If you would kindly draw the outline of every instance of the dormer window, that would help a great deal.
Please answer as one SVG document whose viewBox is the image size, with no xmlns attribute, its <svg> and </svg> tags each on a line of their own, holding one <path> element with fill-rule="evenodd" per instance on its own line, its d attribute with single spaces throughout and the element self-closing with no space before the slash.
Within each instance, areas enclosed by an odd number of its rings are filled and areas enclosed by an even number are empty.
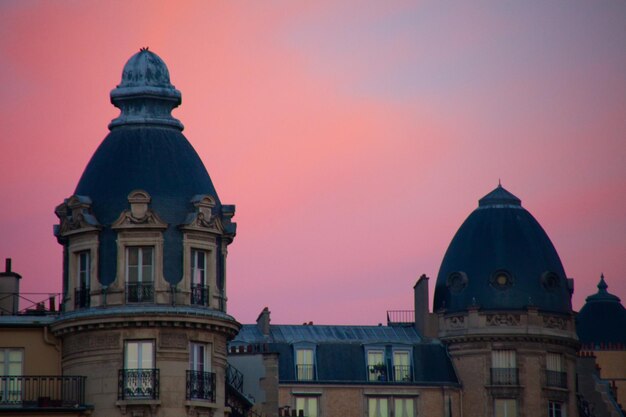
<svg viewBox="0 0 626 417">
<path fill-rule="evenodd" d="M 367 350 L 367 372 L 369 381 L 387 381 L 387 369 L 384 358 L 384 350 Z"/>
<path fill-rule="evenodd" d="M 411 381 L 411 371 L 410 350 L 395 350 L 393 353 L 393 373 L 394 381 L 399 382 L 407 382 Z"/>
<path fill-rule="evenodd" d="M 209 288 L 207 284 L 207 267 L 208 255 L 207 251 L 193 249 L 191 252 L 191 304 L 198 305 L 207 306 L 209 299 Z"/>
<path fill-rule="evenodd" d="M 126 267 L 127 287 L 126 292 L 127 298 L 127 302 L 152 302 L 154 299 L 154 247 L 126 247 Z"/>
<path fill-rule="evenodd" d="M 296 379 L 299 381 L 307 381 L 314 380 L 315 373 L 314 362 L 314 352 L 312 348 L 296 348 Z"/>
<path fill-rule="evenodd" d="M 76 254 L 77 268 L 77 282 L 75 290 L 75 308 L 84 308 L 89 307 L 90 297 L 89 290 L 90 292 L 91 268 L 91 252 L 87 250 L 88 251 L 81 251 Z"/>
</svg>

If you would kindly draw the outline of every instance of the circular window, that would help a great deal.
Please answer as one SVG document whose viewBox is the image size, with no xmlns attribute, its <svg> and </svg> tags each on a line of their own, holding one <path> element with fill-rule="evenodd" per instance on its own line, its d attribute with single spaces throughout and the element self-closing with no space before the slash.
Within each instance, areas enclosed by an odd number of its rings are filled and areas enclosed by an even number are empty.
<svg viewBox="0 0 626 417">
<path fill-rule="evenodd" d="M 468 280 L 467 276 L 464 272 L 456 271 L 458 272 L 453 272 L 448 276 L 447 281 L 447 285 L 449 289 L 453 292 L 461 292 L 467 285 Z"/>
<path fill-rule="evenodd" d="M 494 288 L 503 290 L 508 288 L 512 286 L 514 282 L 512 275 L 508 271 L 504 270 L 498 270 L 491 276 L 490 283 Z"/>
<path fill-rule="evenodd" d="M 559 278 L 557 274 L 553 272 L 547 271 L 542 274 L 541 281 L 543 287 L 548 290 L 552 290 L 558 288 L 560 284 L 559 282 Z"/>
</svg>

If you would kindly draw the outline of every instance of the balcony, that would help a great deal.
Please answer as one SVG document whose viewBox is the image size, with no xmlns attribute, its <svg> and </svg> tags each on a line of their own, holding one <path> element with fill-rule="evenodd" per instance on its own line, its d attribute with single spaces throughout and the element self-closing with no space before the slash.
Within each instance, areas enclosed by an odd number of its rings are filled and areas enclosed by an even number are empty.
<svg viewBox="0 0 626 417">
<path fill-rule="evenodd" d="M 518 368 L 491 368 L 491 385 L 512 385 L 514 386 L 519 385 L 518 372 Z"/>
<path fill-rule="evenodd" d="M 85 408 L 85 399 L 84 394 L 86 377 L 82 376 L 0 376 L 0 408 Z"/>
<path fill-rule="evenodd" d="M 546 384 L 548 387 L 567 388 L 567 373 L 565 372 L 546 370 Z"/>
<path fill-rule="evenodd" d="M 209 291 L 208 287 L 200 284 L 191 284 L 191 298 L 190 302 L 192 305 L 209 306 Z"/>
<path fill-rule="evenodd" d="M 372 381 L 385 382 L 389 380 L 388 373 L 386 365 L 382 364 L 378 364 L 372 365 L 367 366 L 368 378 L 367 376 L 368 381 Z"/>
<path fill-rule="evenodd" d="M 186 373 L 186 400 L 206 400 L 211 402 L 215 402 L 216 377 L 215 373 L 208 372 L 192 371 L 187 370 Z"/>
<path fill-rule="evenodd" d="M 395 382 L 412 382 L 412 372 L 411 366 L 403 365 L 393 365 L 393 378 Z"/>
<path fill-rule="evenodd" d="M 126 302 L 129 303 L 154 302 L 154 284 L 151 282 L 135 282 L 133 283 L 126 283 Z"/>
<path fill-rule="evenodd" d="M 315 369 L 314 365 L 310 364 L 296 364 L 296 379 L 299 381 L 311 381 L 315 379 Z"/>
<path fill-rule="evenodd" d="M 74 305 L 75 309 L 88 308 L 90 305 L 90 292 L 88 288 L 76 288 L 74 296 Z"/>
<path fill-rule="evenodd" d="M 118 373 L 118 400 L 123 400 L 144 399 L 155 400 L 159 399 L 159 369 L 120 369 Z"/>
</svg>

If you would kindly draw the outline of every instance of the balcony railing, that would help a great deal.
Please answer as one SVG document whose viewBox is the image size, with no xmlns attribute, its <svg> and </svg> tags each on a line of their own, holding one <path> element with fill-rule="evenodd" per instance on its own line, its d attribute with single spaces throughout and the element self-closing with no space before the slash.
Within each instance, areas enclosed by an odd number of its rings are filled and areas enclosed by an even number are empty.
<svg viewBox="0 0 626 417">
<path fill-rule="evenodd" d="M 74 296 L 74 304 L 75 309 L 86 308 L 90 307 L 90 292 L 88 288 L 76 288 Z"/>
<path fill-rule="evenodd" d="M 118 400 L 145 399 L 159 399 L 159 369 L 120 369 L 118 373 Z"/>
<path fill-rule="evenodd" d="M 518 374 L 518 368 L 491 368 L 491 385 L 519 385 Z"/>
<path fill-rule="evenodd" d="M 199 284 L 191 284 L 191 297 L 190 304 L 195 305 L 208 306 L 209 300 L 209 290 L 207 286 Z"/>
<path fill-rule="evenodd" d="M 413 325 L 415 322 L 415 310 L 387 310 L 387 323 L 389 326 L 396 325 Z"/>
<path fill-rule="evenodd" d="M 132 283 L 126 283 L 126 301 L 129 303 L 152 302 L 154 301 L 154 284 L 151 282 L 136 282 Z"/>
<path fill-rule="evenodd" d="M 411 366 L 403 365 L 394 365 L 393 368 L 394 374 L 393 372 L 394 382 L 412 382 L 412 377 Z"/>
<path fill-rule="evenodd" d="M 29 407 L 60 407 L 58 408 L 69 407 L 75 408 L 85 405 L 84 390 L 85 392 L 85 381 L 86 377 L 82 376 L 0 376 L 0 406 Z"/>
<path fill-rule="evenodd" d="M 546 384 L 550 387 L 567 388 L 567 372 L 556 371 L 546 370 Z"/>
<path fill-rule="evenodd" d="M 226 373 L 226 383 L 232 387 L 239 392 L 243 392 L 243 384 L 244 378 L 243 373 L 236 368 L 230 364 L 227 364 Z"/>
<path fill-rule="evenodd" d="M 300 381 L 310 381 L 315 379 L 315 370 L 314 365 L 310 364 L 296 364 L 296 379 Z"/>
<path fill-rule="evenodd" d="M 215 402 L 215 393 L 216 377 L 215 373 L 208 372 L 192 371 L 187 370 L 186 373 L 186 396 L 187 400 L 206 400 L 211 402 Z"/>
</svg>

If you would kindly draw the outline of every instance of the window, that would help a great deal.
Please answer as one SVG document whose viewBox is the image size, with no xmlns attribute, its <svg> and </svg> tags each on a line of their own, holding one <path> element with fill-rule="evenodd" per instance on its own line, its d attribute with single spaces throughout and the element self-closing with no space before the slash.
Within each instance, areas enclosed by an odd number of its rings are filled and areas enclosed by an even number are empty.
<svg viewBox="0 0 626 417">
<path fill-rule="evenodd" d="M 558 402 L 549 401 L 548 406 L 549 413 L 548 416 L 551 417 L 566 417 L 566 413 L 562 403 Z"/>
<path fill-rule="evenodd" d="M 393 351 L 393 361 L 394 377 L 394 381 L 403 382 L 411 381 L 410 352 L 403 350 Z"/>
<path fill-rule="evenodd" d="M 127 300 L 129 302 L 139 302 L 152 301 L 154 294 L 154 247 L 138 247 L 128 247 L 126 252 Z"/>
<path fill-rule="evenodd" d="M 513 350 L 494 350 L 492 353 L 491 385 L 518 385 L 518 374 L 516 364 L 516 352 Z"/>
<path fill-rule="evenodd" d="M 89 293 L 90 283 L 91 262 L 90 251 L 81 251 L 76 254 L 77 266 L 77 287 L 75 290 L 75 308 L 81 308 L 88 307 L 90 299 Z"/>
<path fill-rule="evenodd" d="M 563 362 L 563 358 L 561 354 L 555 353 L 547 353 L 546 358 L 546 376 L 547 386 L 566 388 L 567 386 L 567 375 L 564 371 Z"/>
<path fill-rule="evenodd" d="M 206 268 L 208 257 L 207 252 L 199 250 L 193 249 L 191 253 L 191 304 L 200 305 L 208 305 L 208 290 L 206 276 Z"/>
<path fill-rule="evenodd" d="M 23 349 L 12 349 L 8 348 L 4 349 L 0 348 L 0 374 L 4 377 L 0 379 L 0 404 L 5 404 L 20 403 L 22 399 L 22 378 L 21 378 L 23 370 Z"/>
<path fill-rule="evenodd" d="M 394 417 L 416 417 L 415 404 L 415 400 L 412 398 L 394 398 Z"/>
<path fill-rule="evenodd" d="M 193 342 L 190 344 L 189 365 L 189 371 L 187 371 L 187 399 L 215 401 L 215 374 L 211 373 L 211 344 Z"/>
<path fill-rule="evenodd" d="M 313 380 L 315 375 L 314 364 L 314 355 L 313 349 L 307 348 L 300 348 L 296 350 L 296 378 L 301 381 L 306 380 Z"/>
<path fill-rule="evenodd" d="M 495 399 L 495 417 L 517 417 L 517 403 L 515 399 Z"/>
<path fill-rule="evenodd" d="M 387 381 L 387 370 L 384 359 L 384 350 L 367 350 L 367 365 L 368 381 Z"/>
<path fill-rule="evenodd" d="M 389 417 L 388 399 L 383 397 L 369 397 L 368 400 L 368 417 Z"/>
<path fill-rule="evenodd" d="M 135 398 L 150 398 L 154 399 L 158 398 L 158 371 L 155 367 L 154 354 L 154 342 L 150 340 L 141 340 L 139 341 L 127 341 L 125 345 L 124 358 L 124 369 L 120 371 L 120 381 L 122 385 L 122 395 L 120 399 Z"/>
<path fill-rule="evenodd" d="M 316 396 L 299 396 L 295 398 L 295 399 L 297 413 L 299 416 L 302 409 L 304 417 L 319 417 L 319 398 Z"/>
</svg>

